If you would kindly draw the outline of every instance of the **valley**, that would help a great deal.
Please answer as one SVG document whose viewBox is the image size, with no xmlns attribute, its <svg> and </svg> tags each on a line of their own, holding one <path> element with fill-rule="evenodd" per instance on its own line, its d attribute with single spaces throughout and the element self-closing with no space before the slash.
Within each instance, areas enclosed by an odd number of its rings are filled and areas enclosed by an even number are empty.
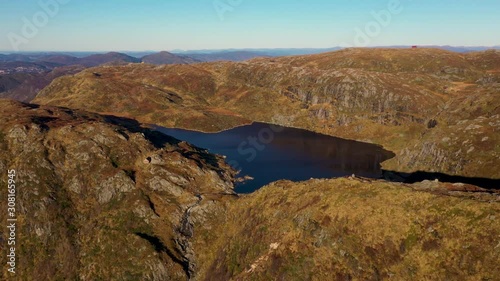
<svg viewBox="0 0 500 281">
<path fill-rule="evenodd" d="M 260 58 L 238 63 L 232 62 L 201 63 L 192 65 L 168 65 L 158 66 L 133 64 L 118 66 L 104 66 L 83 71 L 76 75 L 57 79 L 37 96 L 33 102 L 42 104 L 62 106 L 133 118 L 145 123 L 169 127 L 215 132 L 258 121 L 305 129 L 333 136 L 381 145 L 386 149 L 394 152 L 396 156 L 382 164 L 383 169 L 409 173 L 419 171 L 469 177 L 500 178 L 498 167 L 500 159 L 499 135 L 500 117 L 498 70 L 500 66 L 500 55 L 497 50 L 463 54 L 435 49 L 347 49 L 324 54 L 275 58 Z"/>
</svg>

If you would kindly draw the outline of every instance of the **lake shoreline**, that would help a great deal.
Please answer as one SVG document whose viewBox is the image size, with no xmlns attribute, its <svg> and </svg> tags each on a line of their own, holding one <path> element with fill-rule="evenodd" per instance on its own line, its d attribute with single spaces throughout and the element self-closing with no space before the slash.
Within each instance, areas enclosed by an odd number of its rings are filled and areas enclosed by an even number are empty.
<svg viewBox="0 0 500 281">
<path fill-rule="evenodd" d="M 215 154 L 224 155 L 227 163 L 244 176 L 255 178 L 240 185 L 234 190 L 239 193 L 247 193 L 252 192 L 274 181 L 281 180 L 303 181 L 312 178 L 336 178 L 353 174 L 378 180 L 382 176 L 381 162 L 394 157 L 394 153 L 384 149 L 378 145 L 326 135 L 300 128 L 286 127 L 264 122 L 252 122 L 251 125 L 238 126 L 232 129 L 222 131 L 218 133 L 209 133 L 178 128 L 170 128 L 158 126 L 153 127 L 156 131 L 186 142 Z"/>
</svg>

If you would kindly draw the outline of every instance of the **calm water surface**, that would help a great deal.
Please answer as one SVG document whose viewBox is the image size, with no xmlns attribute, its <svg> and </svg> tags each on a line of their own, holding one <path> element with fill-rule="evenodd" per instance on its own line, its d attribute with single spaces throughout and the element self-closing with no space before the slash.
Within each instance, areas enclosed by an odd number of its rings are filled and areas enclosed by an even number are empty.
<svg viewBox="0 0 500 281">
<path fill-rule="evenodd" d="M 355 174 L 359 176 L 374 178 L 380 178 L 382 174 L 380 163 L 395 156 L 392 152 L 384 150 L 381 146 L 337 138 L 299 129 L 278 126 L 261 123 L 255 123 L 245 126 L 218 133 L 204 133 L 186 130 L 156 127 L 157 130 L 163 133 L 188 142 L 196 146 L 207 149 L 212 153 L 223 155 L 227 157 L 226 161 L 237 170 L 241 170 L 239 176 L 251 175 L 254 179 L 236 186 L 236 193 L 250 193 L 267 184 L 277 180 L 286 179 L 294 181 L 301 181 L 313 178 L 332 178 Z"/>
</svg>

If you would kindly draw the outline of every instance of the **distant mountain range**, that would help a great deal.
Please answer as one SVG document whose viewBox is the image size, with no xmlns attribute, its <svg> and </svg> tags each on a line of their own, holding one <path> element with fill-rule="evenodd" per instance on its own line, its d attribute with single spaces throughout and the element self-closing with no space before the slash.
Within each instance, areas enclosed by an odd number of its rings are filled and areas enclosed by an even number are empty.
<svg viewBox="0 0 500 281">
<path fill-rule="evenodd" d="M 50 63 L 54 67 L 72 65 L 80 65 L 86 67 L 93 67 L 106 64 L 115 64 L 142 63 L 140 62 L 155 64 L 186 64 L 195 63 L 201 61 L 182 55 L 176 55 L 165 51 L 157 53 L 149 54 L 139 58 L 123 53 L 115 52 L 92 54 L 83 57 L 72 54 L 64 53 L 32 53 L 0 54 L 0 63 L 29 63 L 46 64 Z"/>
<path fill-rule="evenodd" d="M 243 61 L 251 59 L 258 57 L 270 57 L 270 55 L 266 53 L 255 52 L 247 51 L 221 51 L 223 52 L 207 53 L 188 53 L 184 55 L 191 57 L 197 60 L 205 62 L 222 61 Z"/>
<path fill-rule="evenodd" d="M 196 57 L 198 56 L 202 58 L 205 57 L 210 59 L 214 58 L 218 58 L 221 60 L 228 60 L 232 57 L 236 57 L 238 61 L 243 55 L 250 58 L 261 57 L 276 57 L 280 56 L 301 55 L 315 54 L 329 52 L 339 50 L 343 47 L 334 47 L 332 48 L 288 48 L 266 49 L 232 49 L 210 50 L 191 50 L 187 51 L 177 50 L 172 51 L 172 53 L 185 55 L 187 56 Z"/>
<path fill-rule="evenodd" d="M 156 51 L 130 52 L 126 51 L 120 52 L 28 52 L 6 54 L 8 53 L 0 53 L 0 62 L 10 62 L 14 61 L 33 62 L 51 62 L 63 65 L 73 65 L 78 64 L 86 66 L 97 66 L 102 64 L 119 62 L 124 63 L 137 63 L 142 62 L 154 64 L 187 64 L 199 62 L 222 61 L 241 61 L 251 59 L 258 57 L 273 57 L 318 54 L 344 49 L 344 47 L 333 47 L 331 48 L 282 48 L 242 49 L 190 50 L 179 50 L 155 52 Z M 500 46 L 450 46 L 427 45 L 416 47 L 441 49 L 449 51 L 463 53 L 479 51 L 484 51 L 490 49 L 500 49 Z M 374 48 L 392 48 L 401 49 L 414 47 L 407 45 L 395 45 L 393 46 L 382 46 Z"/>
<path fill-rule="evenodd" d="M 200 62 L 202 61 L 197 59 L 192 57 L 180 55 L 177 55 L 164 51 L 161 52 L 152 54 L 142 57 L 141 61 L 145 63 L 160 65 L 165 64 L 188 64 Z"/>
<path fill-rule="evenodd" d="M 86 68 L 104 65 L 117 65 L 133 63 L 141 63 L 157 65 L 176 64 L 191 64 L 203 62 L 228 61 L 238 62 L 258 58 L 319 54 L 343 49 L 340 47 L 319 49 L 315 48 L 285 49 L 251 49 L 201 50 L 185 51 L 177 50 L 170 52 L 164 51 L 155 53 L 151 51 L 122 53 L 116 52 L 103 53 L 71 52 L 53 53 L 49 52 L 29 53 L 0 54 L 0 97 L 13 98 L 22 101 L 29 101 L 35 97 L 39 90 L 51 83 L 57 77 L 75 73 Z M 432 48 L 462 53 L 492 49 L 500 49 L 500 46 L 490 47 L 481 47 L 431 46 Z M 403 49 L 412 48 L 412 46 L 390 46 L 394 49 Z"/>
<path fill-rule="evenodd" d="M 260 57 L 264 56 L 269 57 L 289 56 L 298 55 L 305 55 L 325 53 L 345 49 L 345 47 L 333 47 L 331 48 L 281 48 L 271 49 L 267 48 L 259 49 L 229 49 L 207 50 L 173 50 L 172 53 L 182 55 L 201 58 L 205 57 L 209 58 L 218 57 L 223 59 L 221 60 L 228 60 L 236 54 L 243 54 L 247 56 Z M 483 51 L 490 49 L 500 49 L 500 46 L 486 47 L 488 46 L 477 46 L 473 47 L 463 46 L 442 46 L 433 45 L 429 46 L 416 46 L 422 48 L 430 48 L 441 49 L 455 52 L 466 53 L 466 52 Z M 377 48 L 394 48 L 398 49 L 411 48 L 414 46 L 408 45 L 397 45 L 395 46 L 386 46 L 374 47 Z"/>
</svg>

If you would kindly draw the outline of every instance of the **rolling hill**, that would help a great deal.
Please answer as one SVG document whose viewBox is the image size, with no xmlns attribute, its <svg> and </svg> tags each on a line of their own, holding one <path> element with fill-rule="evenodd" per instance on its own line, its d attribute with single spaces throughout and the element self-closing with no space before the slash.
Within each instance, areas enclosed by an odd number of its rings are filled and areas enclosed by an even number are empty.
<svg viewBox="0 0 500 281">
<path fill-rule="evenodd" d="M 80 64 L 86 67 L 92 67 L 105 64 L 120 64 L 135 63 L 139 63 L 140 59 L 126 55 L 126 54 L 115 52 L 110 52 L 105 54 L 98 54 L 92 55 L 82 58 L 78 60 L 78 64 Z"/>
<path fill-rule="evenodd" d="M 23 72 L 0 75 L 0 98 L 8 98 L 24 102 L 28 102 L 35 98 L 38 93 L 45 87 L 51 83 L 55 78 L 67 75 L 76 74 L 84 69 L 84 67 L 76 65 L 74 66 L 66 66 L 56 67 L 52 69 L 48 69 L 44 68 L 39 71 L 41 72 Z"/>
<path fill-rule="evenodd" d="M 67 65 L 76 65 L 80 63 L 80 59 L 76 57 L 73 56 L 60 54 L 55 54 L 57 55 L 48 55 L 37 58 L 37 61 L 54 63 L 57 64 L 66 66 Z"/>
</svg>

